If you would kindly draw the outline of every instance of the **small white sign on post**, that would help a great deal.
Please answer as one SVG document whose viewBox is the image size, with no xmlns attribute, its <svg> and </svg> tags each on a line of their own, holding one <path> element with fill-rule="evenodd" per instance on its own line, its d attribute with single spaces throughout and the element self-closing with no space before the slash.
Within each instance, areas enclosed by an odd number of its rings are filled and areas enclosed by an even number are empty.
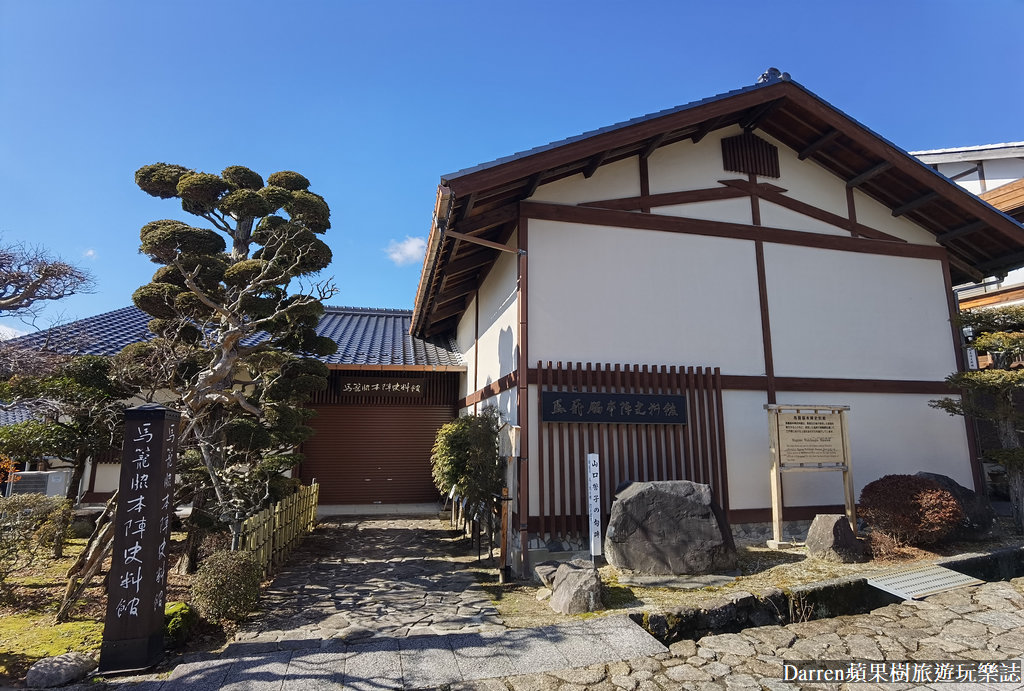
<svg viewBox="0 0 1024 691">
<path fill-rule="evenodd" d="M 587 473 L 588 505 L 590 541 L 590 551 L 593 558 L 602 554 L 601 519 L 600 464 L 598 454 L 590 453 L 587 457 Z"/>
</svg>

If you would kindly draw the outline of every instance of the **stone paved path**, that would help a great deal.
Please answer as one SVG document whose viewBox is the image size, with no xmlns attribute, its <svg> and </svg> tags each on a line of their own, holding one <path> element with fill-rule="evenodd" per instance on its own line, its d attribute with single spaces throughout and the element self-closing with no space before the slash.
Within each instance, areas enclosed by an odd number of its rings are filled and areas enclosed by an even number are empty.
<svg viewBox="0 0 1024 691">
<path fill-rule="evenodd" d="M 152 679 L 131 685 L 143 691 L 163 691 L 213 689 L 285 691 L 304 689 L 440 689 L 454 691 L 666 691 L 674 690 L 721 691 L 816 689 L 1020 691 L 1024 684 L 990 681 L 939 683 L 926 679 L 894 684 L 812 684 L 783 682 L 783 665 L 789 661 L 819 659 L 873 661 L 1004 661 L 1024 656 L 1024 579 L 986 584 L 885 607 L 873 612 L 786 625 L 762 627 L 675 643 L 667 650 L 624 617 L 572 618 L 557 626 L 529 629 L 505 629 L 479 588 L 461 568 L 470 558 L 449 557 L 452 546 L 440 539 L 436 521 L 372 519 L 341 522 L 319 549 L 319 556 L 282 573 L 275 582 L 266 617 L 241 635 L 224 654 L 179 665 L 167 679 Z"/>
<path fill-rule="evenodd" d="M 333 518 L 320 525 L 314 546 L 318 556 L 311 560 L 297 554 L 289 566 L 278 573 L 261 603 L 266 615 L 239 634 L 238 640 L 271 643 L 278 640 L 299 638 L 352 640 L 374 636 L 400 637 L 433 633 L 470 632 L 477 633 L 503 629 L 502 622 L 486 593 L 477 585 L 472 574 L 464 569 L 474 558 L 449 536 L 437 519 L 409 518 Z"/>
</svg>

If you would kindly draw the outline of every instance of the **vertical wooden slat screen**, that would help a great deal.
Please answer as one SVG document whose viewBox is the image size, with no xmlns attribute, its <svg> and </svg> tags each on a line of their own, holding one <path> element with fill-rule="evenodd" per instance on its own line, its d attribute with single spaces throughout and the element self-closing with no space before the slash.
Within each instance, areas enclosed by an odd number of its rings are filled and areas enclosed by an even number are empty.
<svg viewBox="0 0 1024 691">
<path fill-rule="evenodd" d="M 585 462 L 587 453 L 598 452 L 602 466 L 602 519 L 607 522 L 615 489 L 625 481 L 672 480 L 684 479 L 711 485 L 717 500 L 724 508 L 728 508 L 724 421 L 720 372 L 718 368 L 562 362 L 538 362 L 537 381 L 540 391 L 685 395 L 687 402 L 687 425 L 541 422 L 538 428 L 539 474 L 538 478 L 540 513 L 536 522 L 541 536 L 566 537 L 581 536 L 586 514 Z"/>
</svg>

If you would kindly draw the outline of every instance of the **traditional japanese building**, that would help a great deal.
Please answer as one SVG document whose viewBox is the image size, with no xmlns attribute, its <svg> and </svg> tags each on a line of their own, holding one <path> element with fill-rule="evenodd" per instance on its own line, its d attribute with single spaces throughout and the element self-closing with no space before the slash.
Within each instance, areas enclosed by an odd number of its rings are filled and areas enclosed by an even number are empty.
<svg viewBox="0 0 1024 691">
<path fill-rule="evenodd" d="M 1018 223 L 775 70 L 752 86 L 590 132 L 442 177 L 412 322 L 414 336 L 453 336 L 468 368 L 460 392 L 460 410 L 494 404 L 519 431 L 515 528 L 519 547 L 554 538 L 572 543 L 584 529 L 586 502 L 583 466 L 587 452 L 600 454 L 604 516 L 619 482 L 685 478 L 710 484 L 733 522 L 770 519 L 767 403 L 848 405 L 855 488 L 886 474 L 923 470 L 946 474 L 968 486 L 981 487 L 980 465 L 965 421 L 929 407 L 929 400 L 950 393 L 943 379 L 963 362 L 952 287 L 1024 264 L 1024 231 Z M 807 518 L 843 505 L 843 487 L 833 474 L 788 474 L 784 480 L 785 518 Z M 665 395 L 684 398 L 684 419 L 665 420 Z M 661 421 L 651 425 L 642 420 L 660 405 Z"/>
</svg>

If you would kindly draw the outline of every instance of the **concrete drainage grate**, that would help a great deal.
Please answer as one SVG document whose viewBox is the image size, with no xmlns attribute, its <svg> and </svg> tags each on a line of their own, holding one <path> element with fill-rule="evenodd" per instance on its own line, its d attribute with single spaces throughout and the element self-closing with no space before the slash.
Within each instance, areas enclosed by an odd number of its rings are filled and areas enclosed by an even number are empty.
<svg viewBox="0 0 1024 691">
<path fill-rule="evenodd" d="M 886 573 L 867 579 L 867 584 L 904 599 L 916 599 L 958 588 L 983 584 L 984 581 L 962 574 L 940 566 L 933 565 L 921 567 L 902 569 Z"/>
</svg>

